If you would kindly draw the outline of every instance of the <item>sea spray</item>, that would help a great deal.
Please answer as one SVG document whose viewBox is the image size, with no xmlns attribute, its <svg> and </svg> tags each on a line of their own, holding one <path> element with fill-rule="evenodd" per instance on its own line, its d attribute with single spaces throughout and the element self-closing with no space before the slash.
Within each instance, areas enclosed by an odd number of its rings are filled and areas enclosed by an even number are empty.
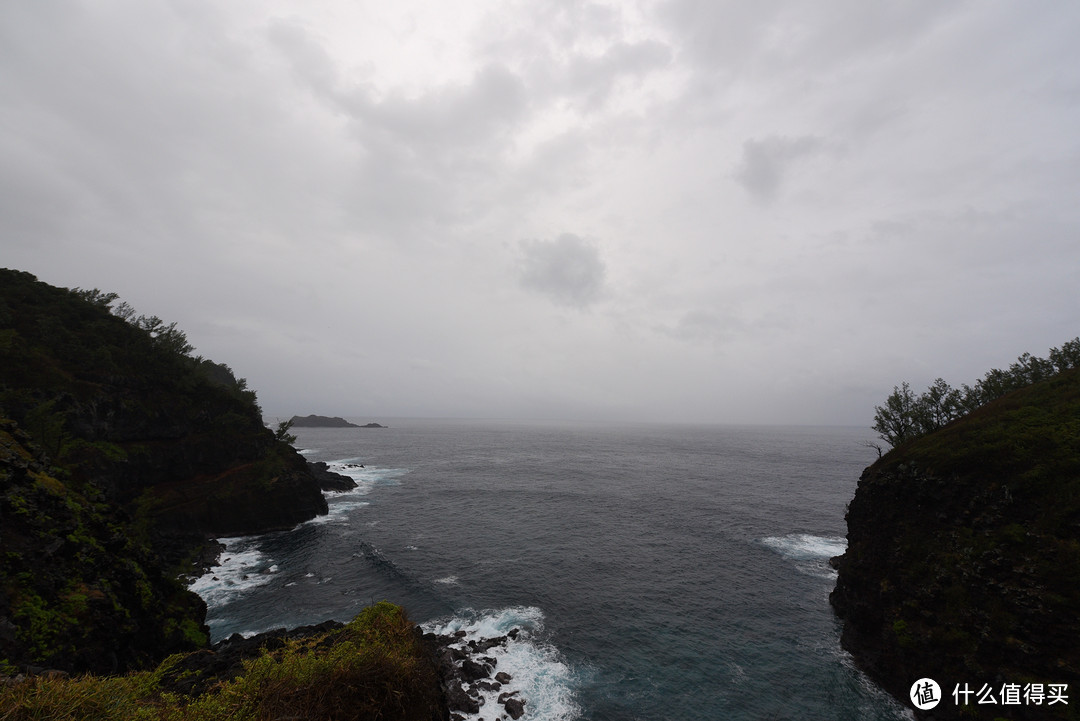
<svg viewBox="0 0 1080 721">
<path fill-rule="evenodd" d="M 836 578 L 836 573 L 829 565 L 829 559 L 844 553 L 846 549 L 846 538 L 834 536 L 819 536 L 802 533 L 792 533 L 787 535 L 761 538 L 760 542 L 784 557 L 795 562 L 795 567 L 800 571 L 809 575 L 832 579 Z"/>
<path fill-rule="evenodd" d="M 191 583 L 189 589 L 199 595 L 211 607 L 221 606 L 252 589 L 270 582 L 273 574 L 278 571 L 278 566 L 261 552 L 258 546 L 261 536 L 247 536 L 216 539 L 226 547 L 220 556 L 219 564 Z"/>
<path fill-rule="evenodd" d="M 422 625 L 425 631 L 448 636 L 464 631 L 456 645 L 463 648 L 470 643 L 511 635 L 505 644 L 492 646 L 482 654 L 496 660 L 495 671 L 509 674 L 513 679 L 496 690 L 480 691 L 483 703 L 478 714 L 466 715 L 467 719 L 502 717 L 498 700 L 501 694 L 517 692 L 515 697 L 524 700 L 527 718 L 542 721 L 569 721 L 580 717 L 581 711 L 575 700 L 576 674 L 563 659 L 556 648 L 543 640 L 544 614 L 539 608 L 518 606 L 495 610 L 475 611 L 468 609 L 461 610 L 450 619 L 437 619 Z"/>
</svg>

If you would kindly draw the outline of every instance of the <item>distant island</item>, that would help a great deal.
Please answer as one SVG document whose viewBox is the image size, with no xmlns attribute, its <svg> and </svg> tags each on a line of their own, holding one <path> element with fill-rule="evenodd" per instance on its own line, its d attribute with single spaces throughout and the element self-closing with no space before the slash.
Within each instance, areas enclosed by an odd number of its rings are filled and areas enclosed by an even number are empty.
<svg viewBox="0 0 1080 721">
<path fill-rule="evenodd" d="M 351 423 L 340 417 L 331 417 L 315 415 L 309 415 L 305 417 L 293 416 L 289 423 L 293 427 L 304 427 L 313 428 L 317 427 L 328 428 L 384 428 L 388 427 L 374 422 L 368 423 L 363 426 Z"/>
</svg>

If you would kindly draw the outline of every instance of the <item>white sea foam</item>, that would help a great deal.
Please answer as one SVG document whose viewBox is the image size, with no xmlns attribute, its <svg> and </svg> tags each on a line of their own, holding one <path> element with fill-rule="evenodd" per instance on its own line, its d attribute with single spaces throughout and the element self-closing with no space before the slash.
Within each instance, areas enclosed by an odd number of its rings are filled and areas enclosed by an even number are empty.
<svg viewBox="0 0 1080 721">
<path fill-rule="evenodd" d="M 365 467 L 356 459 L 345 459 L 338 461 L 329 462 L 327 466 L 330 471 L 349 477 L 357 484 L 355 488 L 343 491 L 324 491 L 328 506 L 328 514 L 312 518 L 307 523 L 312 524 L 343 523 L 349 521 L 354 510 L 370 505 L 368 501 L 362 500 L 377 484 L 394 485 L 398 483 L 397 478 L 408 473 L 408 469 L 373 467 Z"/>
<path fill-rule="evenodd" d="M 352 511 L 371 505 L 366 501 L 360 501 L 352 497 L 343 497 L 352 492 L 343 492 L 345 493 L 327 494 L 328 511 L 327 515 L 317 516 L 306 522 L 310 524 L 342 523 L 348 521 Z"/>
<path fill-rule="evenodd" d="M 220 564 L 190 584 L 189 589 L 198 594 L 211 607 L 217 607 L 230 602 L 248 590 L 269 583 L 278 569 L 277 564 L 271 564 L 266 556 L 257 549 L 258 537 L 237 537 L 217 539 L 227 547 L 220 557 Z"/>
<path fill-rule="evenodd" d="M 499 693 L 518 691 L 517 697 L 525 700 L 526 719 L 541 721 L 569 721 L 580 718 L 581 710 L 574 700 L 575 673 L 561 658 L 556 648 L 538 639 L 543 628 L 544 615 L 540 609 L 533 607 L 513 607 L 476 613 L 466 609 L 450 620 L 435 621 L 424 624 L 424 630 L 446 635 L 466 631 L 462 643 L 505 635 L 515 628 L 521 630 L 516 640 L 509 640 L 505 646 L 495 646 L 482 654 L 497 659 L 495 670 L 509 673 L 514 679 L 497 691 L 481 692 L 485 702 L 477 714 L 464 716 L 469 719 L 500 717 L 505 715 L 497 701 Z"/>
<path fill-rule="evenodd" d="M 388 468 L 376 466 L 367 466 L 358 458 L 349 458 L 327 463 L 328 470 L 349 477 L 357 483 L 358 487 L 346 493 L 355 493 L 362 489 L 365 494 L 375 485 L 396 485 L 400 477 L 408 473 L 409 469 L 397 468 Z"/>
<path fill-rule="evenodd" d="M 829 559 L 845 552 L 847 543 L 845 537 L 819 536 L 800 533 L 777 537 L 762 538 L 760 542 L 788 559 L 795 561 L 795 566 L 799 571 L 808 575 L 829 579 L 836 579 L 837 573 L 828 563 Z"/>
<path fill-rule="evenodd" d="M 439 584 L 450 585 L 454 585 L 458 583 L 458 577 L 453 575 L 442 578 L 435 579 L 434 583 Z"/>
<path fill-rule="evenodd" d="M 828 537 L 805 534 L 789 534 L 781 537 L 768 537 L 761 539 L 762 543 L 786 557 L 796 560 L 827 559 L 844 553 L 847 545 L 846 539 L 842 537 Z"/>
</svg>

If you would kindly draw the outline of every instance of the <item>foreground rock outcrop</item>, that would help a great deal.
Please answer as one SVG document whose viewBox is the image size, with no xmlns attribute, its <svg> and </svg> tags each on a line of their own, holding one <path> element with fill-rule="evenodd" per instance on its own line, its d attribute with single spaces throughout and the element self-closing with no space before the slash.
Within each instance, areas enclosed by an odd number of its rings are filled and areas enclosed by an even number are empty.
<svg viewBox="0 0 1080 721">
<path fill-rule="evenodd" d="M 450 718 L 439 670 L 418 626 L 414 626 L 400 607 L 383 601 L 364 610 L 347 624 L 332 622 L 290 630 L 281 629 L 246 638 L 236 635 L 209 648 L 168 658 L 154 670 L 114 677 L 66 677 L 56 674 L 0 680 L 0 718 L 25 719 L 92 718 L 101 721 L 127 721 L 132 718 L 195 719 L 202 721 L 262 721 L 266 719 L 317 719 L 321 721 L 353 721 L 357 719 L 379 719 L 383 721 L 446 721 Z"/>
<path fill-rule="evenodd" d="M 944 699 L 931 713 L 933 718 L 1072 719 L 1080 702 L 1080 371 L 1072 370 L 998 399 L 938 431 L 892 450 L 865 471 L 847 513 L 848 549 L 834 561 L 839 576 L 830 600 L 843 623 L 842 644 L 869 675 L 911 708 L 908 695 L 914 681 L 927 676 L 939 682 Z M 1067 684 L 1068 703 L 1025 703 L 1023 693 L 1034 685 Z M 974 694 L 957 706 L 952 693 L 957 689 L 989 690 L 996 704 L 979 704 Z M 1002 704 L 1003 693 L 1018 691 L 1021 703 Z"/>
</svg>

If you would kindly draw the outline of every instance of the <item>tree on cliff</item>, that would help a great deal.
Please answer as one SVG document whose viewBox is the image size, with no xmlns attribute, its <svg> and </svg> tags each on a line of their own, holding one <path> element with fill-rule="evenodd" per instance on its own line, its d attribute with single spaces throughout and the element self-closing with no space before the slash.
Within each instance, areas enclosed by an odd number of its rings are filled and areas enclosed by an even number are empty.
<svg viewBox="0 0 1080 721">
<path fill-rule="evenodd" d="M 893 393 L 887 397 L 884 405 L 875 407 L 873 430 L 877 431 L 880 438 L 894 447 L 930 433 L 985 404 L 1008 393 L 1021 389 L 1070 369 L 1080 367 L 1080 336 L 1049 351 L 1049 358 L 1045 359 L 1025 353 L 1006 369 L 992 369 L 971 387 L 966 384 L 956 390 L 939 377 L 920 395 L 916 396 L 907 382 L 894 386 Z"/>
<path fill-rule="evenodd" d="M 875 412 L 873 429 L 878 432 L 880 438 L 894 447 L 916 437 L 915 411 L 918 401 L 910 387 L 909 383 L 905 381 L 900 387 L 894 386 L 894 391 L 886 400 L 885 405 L 875 407 Z"/>
<path fill-rule="evenodd" d="M 119 296 L 115 293 L 106 293 L 96 288 L 90 289 L 75 288 L 71 291 L 75 296 L 107 311 L 146 333 L 153 340 L 155 345 L 166 352 L 189 357 L 194 348 L 188 341 L 185 333 L 177 327 L 176 322 L 167 324 L 157 316 L 136 315 L 134 308 L 124 301 L 113 307 Z"/>
<path fill-rule="evenodd" d="M 275 432 L 275 438 L 279 441 L 293 445 L 297 442 L 297 435 L 289 433 L 289 431 L 293 424 L 293 420 L 279 420 Z"/>
</svg>

